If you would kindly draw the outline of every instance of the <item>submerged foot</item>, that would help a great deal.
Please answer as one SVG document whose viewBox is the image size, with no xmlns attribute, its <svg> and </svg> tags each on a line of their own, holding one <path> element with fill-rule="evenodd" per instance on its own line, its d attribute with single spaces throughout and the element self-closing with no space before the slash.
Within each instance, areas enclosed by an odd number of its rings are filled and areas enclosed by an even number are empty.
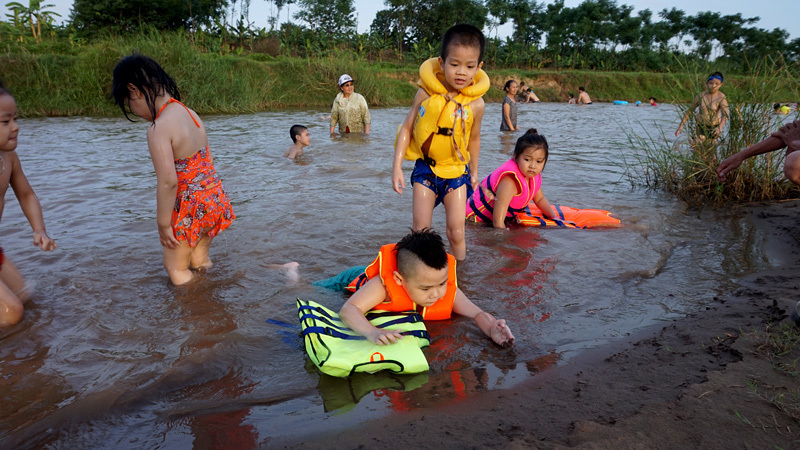
<svg viewBox="0 0 800 450">
<path fill-rule="evenodd" d="M 295 262 L 291 262 L 283 264 L 270 264 L 266 266 L 270 268 L 285 270 L 288 282 L 296 283 L 299 279 L 299 263 Z"/>
</svg>

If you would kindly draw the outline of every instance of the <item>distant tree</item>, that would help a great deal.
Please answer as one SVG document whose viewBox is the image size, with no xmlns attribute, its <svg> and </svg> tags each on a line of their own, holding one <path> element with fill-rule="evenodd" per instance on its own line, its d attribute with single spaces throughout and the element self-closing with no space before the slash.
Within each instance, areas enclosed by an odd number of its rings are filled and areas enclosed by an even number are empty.
<svg viewBox="0 0 800 450">
<path fill-rule="evenodd" d="M 15 27 L 29 27 L 32 35 L 36 40 L 41 40 L 43 24 L 45 29 L 51 28 L 55 17 L 61 17 L 59 14 L 52 11 L 48 11 L 45 9 L 54 7 L 56 5 L 50 4 L 42 5 L 40 0 L 29 0 L 29 6 L 27 7 L 18 2 L 11 2 L 4 5 L 13 13 L 6 16 L 13 20 L 11 21 Z"/>
<path fill-rule="evenodd" d="M 538 3 L 534 0 L 486 0 L 486 7 L 491 15 L 496 18 L 499 25 L 503 25 L 509 21 L 513 22 L 513 29 L 512 38 L 513 42 L 528 45 L 538 45 L 541 41 L 542 36 L 545 31 L 545 27 L 546 21 L 544 15 L 545 6 L 544 2 Z"/>
<path fill-rule="evenodd" d="M 454 24 L 463 23 L 469 23 L 483 30 L 487 22 L 488 11 L 481 0 L 384 0 L 389 9 L 380 11 L 381 22 L 377 23 L 373 22 L 376 26 L 388 30 L 392 30 L 402 37 L 404 46 L 420 43 L 426 43 L 434 45 L 440 41 L 446 30 Z"/>
<path fill-rule="evenodd" d="M 356 28 L 355 9 L 353 4 L 353 0 L 296 0 L 301 9 L 293 16 L 297 19 L 306 22 L 310 30 L 315 31 L 323 31 L 334 36 L 350 35 L 356 32 Z"/>
<path fill-rule="evenodd" d="M 134 31 L 142 28 L 153 27 L 160 29 L 173 30 L 183 27 L 188 28 L 196 28 L 213 24 L 214 20 L 222 15 L 228 4 L 228 0 L 74 0 L 71 16 L 71 21 L 77 30 L 86 34 L 94 34 L 100 32 L 115 32 Z"/>
</svg>

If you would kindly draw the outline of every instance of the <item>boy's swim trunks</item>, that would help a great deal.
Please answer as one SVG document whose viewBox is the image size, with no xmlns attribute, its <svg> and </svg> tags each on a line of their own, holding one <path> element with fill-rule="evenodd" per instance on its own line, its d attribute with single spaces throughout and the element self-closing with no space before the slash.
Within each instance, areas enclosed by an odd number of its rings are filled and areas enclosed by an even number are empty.
<svg viewBox="0 0 800 450">
<path fill-rule="evenodd" d="M 466 198 L 470 198 L 472 194 L 472 188 L 470 180 L 469 166 L 465 166 L 465 171 L 460 177 L 451 179 L 440 178 L 434 174 L 429 165 L 425 163 L 422 159 L 418 159 L 411 175 L 411 184 L 419 183 L 433 191 L 436 195 L 436 201 L 434 207 L 441 203 L 446 195 L 466 184 L 468 192 Z"/>
<path fill-rule="evenodd" d="M 188 158 L 176 159 L 175 164 L 178 180 L 178 189 L 172 217 L 172 225 L 175 236 L 178 240 L 185 240 L 192 248 L 198 242 L 204 229 L 210 229 L 207 233 L 209 237 L 213 237 L 226 228 L 236 219 L 221 181 L 215 171 L 209 148 L 207 146 Z"/>
</svg>

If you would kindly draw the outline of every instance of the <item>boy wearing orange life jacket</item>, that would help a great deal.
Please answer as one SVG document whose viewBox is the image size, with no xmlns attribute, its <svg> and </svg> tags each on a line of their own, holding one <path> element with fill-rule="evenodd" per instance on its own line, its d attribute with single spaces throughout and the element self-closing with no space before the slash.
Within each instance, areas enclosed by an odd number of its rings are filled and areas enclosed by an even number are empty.
<svg viewBox="0 0 800 450">
<path fill-rule="evenodd" d="M 416 310 L 426 319 L 439 320 L 450 318 L 453 312 L 473 319 L 478 327 L 497 344 L 504 346 L 513 345 L 514 338 L 504 319 L 496 319 L 469 300 L 457 286 L 454 256 L 446 253 L 441 236 L 427 228 L 410 233 L 398 243 L 383 246 L 378 256 L 366 269 L 364 273 L 353 281 L 347 289 L 356 291 L 342 307 L 339 313 L 340 318 L 353 330 L 379 345 L 389 345 L 401 338 L 400 330 L 377 329 L 364 317 L 369 310 L 401 311 Z"/>
</svg>

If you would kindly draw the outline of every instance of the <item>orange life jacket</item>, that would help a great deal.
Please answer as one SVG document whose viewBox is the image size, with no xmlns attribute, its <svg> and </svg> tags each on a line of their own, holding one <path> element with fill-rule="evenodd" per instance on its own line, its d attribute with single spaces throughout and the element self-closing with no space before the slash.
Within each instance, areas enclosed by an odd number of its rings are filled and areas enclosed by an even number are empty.
<svg viewBox="0 0 800 450">
<path fill-rule="evenodd" d="M 456 259 L 448 253 L 448 275 L 445 295 L 429 307 L 421 307 L 413 302 L 402 285 L 397 284 L 393 275 L 397 268 L 397 262 L 395 250 L 396 243 L 382 246 L 376 259 L 365 269 L 364 273 L 355 279 L 345 288 L 353 293 L 375 276 L 379 276 L 388 293 L 388 300 L 373 307 L 375 310 L 396 311 L 418 311 L 424 319 L 431 320 L 443 320 L 451 317 L 457 287 L 456 272 Z"/>
</svg>

